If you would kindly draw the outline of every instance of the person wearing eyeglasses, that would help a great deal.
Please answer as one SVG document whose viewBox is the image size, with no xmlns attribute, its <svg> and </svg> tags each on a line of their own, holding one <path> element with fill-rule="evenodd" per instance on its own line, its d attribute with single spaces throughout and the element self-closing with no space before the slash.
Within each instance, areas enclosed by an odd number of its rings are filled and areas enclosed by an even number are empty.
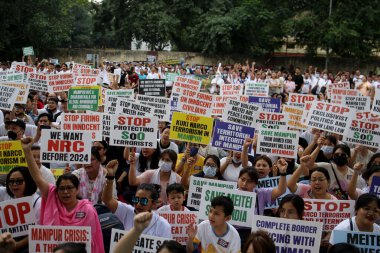
<svg viewBox="0 0 380 253">
<path fill-rule="evenodd" d="M 27 164 L 31 175 L 41 193 L 41 209 L 40 224 L 50 226 L 86 226 L 91 227 L 91 237 L 92 241 L 91 245 L 92 253 L 105 253 L 104 249 L 102 232 L 97 213 L 91 202 L 86 199 L 79 200 L 77 196 L 79 193 L 79 180 L 74 174 L 64 174 L 57 179 L 56 185 L 49 184 L 42 176 L 40 170 L 35 161 L 31 150 L 33 143 L 33 139 L 29 137 L 21 140 Z"/>
</svg>

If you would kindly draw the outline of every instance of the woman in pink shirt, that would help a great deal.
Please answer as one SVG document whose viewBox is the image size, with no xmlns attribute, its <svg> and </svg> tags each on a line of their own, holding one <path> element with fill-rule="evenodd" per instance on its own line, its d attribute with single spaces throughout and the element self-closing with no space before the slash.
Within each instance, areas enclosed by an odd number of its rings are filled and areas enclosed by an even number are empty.
<svg viewBox="0 0 380 253">
<path fill-rule="evenodd" d="M 75 175 L 69 174 L 65 174 L 59 177 L 55 186 L 44 180 L 32 154 L 31 149 L 33 142 L 33 138 L 30 137 L 22 139 L 22 144 L 29 170 L 37 186 L 40 190 L 42 199 L 40 223 L 42 225 L 55 226 L 84 226 L 91 227 L 91 253 L 104 253 L 103 238 L 98 216 L 96 211 L 88 200 L 78 200 L 77 196 L 79 192 L 79 180 Z"/>
</svg>

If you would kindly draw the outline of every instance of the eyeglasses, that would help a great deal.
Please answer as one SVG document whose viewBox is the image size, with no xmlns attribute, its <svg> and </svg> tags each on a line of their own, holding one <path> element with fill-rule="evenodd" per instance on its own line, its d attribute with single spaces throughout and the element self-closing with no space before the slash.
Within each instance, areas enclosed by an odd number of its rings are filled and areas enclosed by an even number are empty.
<svg viewBox="0 0 380 253">
<path fill-rule="evenodd" d="M 317 181 L 322 182 L 326 180 L 326 178 L 311 178 L 310 181 L 312 182 L 316 182 Z"/>
<path fill-rule="evenodd" d="M 24 180 L 25 179 L 11 179 L 8 181 L 8 185 L 19 185 L 23 184 Z"/>
<path fill-rule="evenodd" d="M 144 197 L 140 198 L 135 196 L 133 197 L 132 198 L 132 203 L 134 204 L 138 204 L 139 202 L 142 206 L 146 206 L 147 205 L 149 200 L 153 200 L 151 199 L 149 199 Z"/>
<path fill-rule="evenodd" d="M 58 191 L 61 192 L 65 192 L 65 191 L 69 192 L 75 188 L 75 186 L 71 185 L 65 185 L 67 186 L 62 186 L 58 187 Z"/>
</svg>

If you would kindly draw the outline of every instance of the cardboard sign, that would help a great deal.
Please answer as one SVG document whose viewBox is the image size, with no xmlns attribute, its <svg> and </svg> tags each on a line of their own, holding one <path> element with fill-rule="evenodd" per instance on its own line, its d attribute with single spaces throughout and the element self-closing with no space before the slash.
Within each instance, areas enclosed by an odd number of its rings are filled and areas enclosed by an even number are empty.
<svg viewBox="0 0 380 253">
<path fill-rule="evenodd" d="M 294 106 L 299 108 L 302 109 L 304 108 L 306 102 L 311 102 L 317 100 L 317 96 L 313 95 L 304 94 L 294 93 L 289 93 L 289 98 L 288 103 L 290 106 Z"/>
<path fill-rule="evenodd" d="M 303 124 L 302 123 L 302 119 L 303 111 L 304 110 L 294 106 L 284 105 L 282 110 L 283 114 L 287 115 L 287 124 L 289 128 L 293 129 L 306 130 L 307 128 L 307 126 Z"/>
<path fill-rule="evenodd" d="M 367 122 L 371 122 L 375 123 L 376 122 L 380 122 L 380 114 L 369 112 L 371 111 L 357 111 L 355 117 L 355 119 Z"/>
<path fill-rule="evenodd" d="M 342 105 L 345 106 L 358 110 L 363 111 L 369 111 L 370 109 L 371 97 L 367 96 L 342 96 Z"/>
<path fill-rule="evenodd" d="M 139 82 L 139 94 L 143 95 L 152 96 L 158 96 L 165 97 L 166 89 L 165 83 L 165 79 L 140 79 Z"/>
<path fill-rule="evenodd" d="M 142 105 L 146 105 L 150 106 L 154 108 L 152 114 L 157 117 L 160 121 L 164 121 L 169 122 L 170 120 L 170 99 L 168 98 L 151 96 L 139 95 L 138 94 L 137 99 Z"/>
<path fill-rule="evenodd" d="M 157 142 L 158 120 L 156 117 L 137 116 L 121 115 L 111 115 L 111 125 L 110 138 L 109 145 L 114 146 L 140 147 L 155 148 L 157 147 Z"/>
<path fill-rule="evenodd" d="M 33 90 L 47 92 L 48 90 L 48 83 L 47 76 L 46 74 L 38 73 L 39 74 L 33 73 L 28 73 L 27 76 L 27 83 L 31 84 L 30 85 L 30 90 Z"/>
<path fill-rule="evenodd" d="M 343 134 L 347 128 L 351 125 L 353 118 L 355 114 L 355 110 L 351 108 L 334 104 L 318 101 L 314 101 L 311 107 L 306 120 L 306 125 L 322 130 L 327 131 L 332 133 Z"/>
<path fill-rule="evenodd" d="M 91 160 L 91 136 L 90 132 L 86 131 L 67 131 L 61 130 L 43 129 L 41 135 L 41 143 L 44 143 L 46 145 L 41 145 L 41 162 L 55 162 L 59 163 L 80 164 L 89 164 Z"/>
<path fill-rule="evenodd" d="M 2 81 L 9 83 L 7 82 L 12 83 L 21 83 L 25 81 L 26 79 L 24 73 L 17 73 L 7 72 L 7 75 L 6 75 L 4 80 Z"/>
<path fill-rule="evenodd" d="M 132 89 L 128 89 L 116 90 L 106 89 L 106 101 L 109 96 L 118 97 L 129 98 L 133 99 L 134 95 L 134 90 Z"/>
<path fill-rule="evenodd" d="M 222 116 L 222 120 L 250 127 L 253 127 L 255 123 L 254 122 L 254 114 L 262 110 L 261 106 L 256 104 L 252 104 L 233 100 L 229 100 L 226 105 L 226 107 L 224 111 Z"/>
<path fill-rule="evenodd" d="M 375 94 L 375 95 L 372 106 L 372 112 L 375 113 L 380 114 L 380 89 L 376 89 Z"/>
<path fill-rule="evenodd" d="M 50 93 L 55 92 L 68 91 L 72 85 L 73 86 L 75 84 L 74 80 L 74 76 L 73 73 L 60 73 L 56 74 L 50 74 L 47 76 L 48 82 L 48 92 Z"/>
<path fill-rule="evenodd" d="M 96 111 L 98 110 L 100 94 L 101 92 L 101 87 L 99 86 L 74 86 L 69 89 L 68 98 L 68 110 L 89 110 Z"/>
<path fill-rule="evenodd" d="M 346 142 L 354 144 L 361 144 L 359 145 L 375 148 L 379 148 L 380 138 L 380 123 L 376 123 L 361 121 L 354 119 L 352 122 L 351 126 L 347 129 L 343 135 L 343 141 Z"/>
<path fill-rule="evenodd" d="M 380 234 L 372 232 L 345 231 L 343 230 L 335 230 L 333 233 L 333 244 L 341 243 L 345 243 L 356 246 L 356 247 L 360 249 L 360 252 L 364 252 L 373 253 L 379 252 L 380 244 Z"/>
<path fill-rule="evenodd" d="M 13 108 L 20 90 L 19 88 L 15 87 L 11 87 L 4 85 L 0 85 L 0 108 L 1 110 L 12 111 Z"/>
<path fill-rule="evenodd" d="M 201 220 L 207 220 L 208 216 L 211 206 L 211 202 L 215 197 L 220 196 L 227 196 L 232 200 L 234 204 L 234 208 L 231 219 L 229 222 L 230 224 L 240 226 L 247 227 L 251 227 L 254 215 L 255 209 L 256 197 L 256 193 L 236 190 L 225 189 L 224 188 L 222 192 L 219 187 L 213 187 L 206 184 L 203 188 L 201 198 L 201 203 L 199 208 L 198 219 Z"/>
<path fill-rule="evenodd" d="M 81 64 L 77 63 L 74 63 L 72 68 L 72 72 L 74 76 L 78 76 L 81 74 L 79 74 L 81 69 L 90 69 L 92 68 L 88 65 Z"/>
<path fill-rule="evenodd" d="M 116 100 L 116 107 L 115 114 L 124 114 L 136 116 L 153 116 L 153 114 L 154 108 L 151 106 L 142 104 L 138 101 L 131 100 L 123 98 L 117 97 Z"/>
<path fill-rule="evenodd" d="M 24 47 L 22 48 L 23 54 L 23 56 L 27 56 L 34 55 L 34 51 L 33 46 L 29 46 L 31 47 Z"/>
<path fill-rule="evenodd" d="M 378 176 L 373 176 L 372 181 L 369 192 L 370 193 L 374 194 L 378 196 L 379 199 L 380 197 L 380 177 Z"/>
<path fill-rule="evenodd" d="M 24 65 L 16 64 L 15 66 L 15 70 L 14 70 L 15 72 L 26 73 L 32 73 L 36 72 L 36 69 L 33 67 L 26 66 Z"/>
<path fill-rule="evenodd" d="M 331 103 L 342 105 L 343 97 L 344 96 L 350 96 L 354 97 L 358 96 L 362 96 L 362 95 L 359 90 L 346 89 L 332 88 L 331 91 Z"/>
<path fill-rule="evenodd" d="M 237 187 L 237 182 L 225 181 L 202 178 L 198 177 L 190 176 L 189 187 L 187 202 L 187 207 L 192 207 L 198 210 L 199 210 L 202 192 L 205 185 L 216 187 L 221 191 L 225 189 L 236 189 Z"/>
<path fill-rule="evenodd" d="M 207 94 L 208 93 L 197 92 L 190 90 L 186 89 L 182 89 L 180 95 L 178 102 L 177 107 L 178 110 L 183 112 L 204 116 L 211 117 L 213 100 L 213 95 Z"/>
<path fill-rule="evenodd" d="M 75 85 L 81 86 L 79 85 L 93 86 L 97 85 L 97 77 L 95 76 L 79 76 L 75 77 Z M 85 70 L 87 70 L 86 68 Z"/>
<path fill-rule="evenodd" d="M 236 151 L 240 152 L 242 151 L 245 138 L 250 137 L 248 138 L 253 138 L 255 130 L 254 128 L 249 127 L 227 122 L 216 121 L 213 134 L 212 142 L 212 146 L 223 149 Z M 252 148 L 251 145 L 248 150 L 249 154 L 251 152 Z"/>
<path fill-rule="evenodd" d="M 92 115 L 99 115 L 102 119 L 102 132 L 103 140 L 110 137 L 111 123 L 111 118 L 109 114 L 105 113 L 95 112 L 89 111 L 89 114 Z"/>
<path fill-rule="evenodd" d="M 220 91 L 220 95 L 225 96 L 242 95 L 244 85 L 242 84 L 223 84 L 221 87 Z"/>
<path fill-rule="evenodd" d="M 339 89 L 350 89 L 350 83 L 348 82 L 342 82 L 340 83 L 334 83 L 326 85 L 326 91 L 328 95 L 328 97 L 331 97 L 331 92 L 332 88 Z"/>
<path fill-rule="evenodd" d="M 190 90 L 199 92 L 200 90 L 200 86 L 201 82 L 198 80 L 190 78 L 179 76 L 177 76 L 173 85 L 173 91 L 178 92 L 178 88 L 183 89 L 188 89 Z"/>
<path fill-rule="evenodd" d="M 28 95 L 29 93 L 29 89 L 30 85 L 26 83 L 17 83 L 7 82 L 1 85 L 5 86 L 18 88 L 18 93 L 15 94 L 17 94 L 16 101 L 15 103 L 26 104 L 27 102 Z"/>
<path fill-rule="evenodd" d="M 68 226 L 31 226 L 29 232 L 29 252 L 51 253 L 59 244 L 70 242 L 79 243 L 84 243 L 86 246 L 86 252 L 91 252 L 91 245 L 92 241 L 91 234 L 91 227 L 87 227 L 81 226 L 82 227 Z"/>
<path fill-rule="evenodd" d="M 198 143 L 208 145 L 210 142 L 212 134 L 213 118 L 191 115 L 179 112 L 174 112 L 172 118 L 171 128 L 170 133 L 170 139 L 174 140 L 178 140 L 187 142 Z"/>
<path fill-rule="evenodd" d="M 278 187 L 280 178 L 280 176 L 275 176 L 277 177 L 271 177 L 261 178 L 259 179 L 257 187 L 260 188 L 274 188 Z M 289 189 L 287 188 L 285 193 L 279 197 L 274 201 L 265 205 L 265 209 L 267 209 L 278 208 L 281 201 L 284 196 L 291 193 Z M 290 179 L 291 175 L 287 175 L 286 178 L 288 180 Z"/>
<path fill-rule="evenodd" d="M 248 82 L 247 82 L 245 84 L 245 91 L 244 95 L 250 96 L 263 97 L 267 97 L 269 92 L 269 84 L 267 83 Z"/>
<path fill-rule="evenodd" d="M 190 223 L 196 223 L 197 219 L 197 212 L 181 211 L 175 211 L 163 212 L 161 211 L 156 213 L 160 215 L 160 216 L 166 219 L 171 226 L 171 230 L 172 234 L 174 240 L 183 245 L 186 245 L 188 241 L 188 233 L 187 229 Z"/>
<path fill-rule="evenodd" d="M 304 220 L 308 221 L 319 222 L 323 222 L 323 230 L 328 231 L 332 230 L 342 221 L 349 218 L 354 216 L 354 210 L 355 200 L 332 200 L 310 199 L 304 199 L 305 205 Z"/>
<path fill-rule="evenodd" d="M 322 233 L 322 223 L 318 222 L 311 222 L 299 220 L 254 215 L 252 230 L 254 232 L 261 230 L 267 231 L 275 243 L 277 252 L 319 253 L 320 244 Z"/>
<path fill-rule="evenodd" d="M 167 238 L 163 238 L 149 235 L 145 234 L 141 234 L 137 242 L 136 243 L 132 253 L 156 253 L 158 248 L 164 243 L 164 241 L 168 240 Z M 128 231 L 116 229 L 113 228 L 111 233 L 110 250 L 109 252 L 114 252 L 114 248 L 119 240 L 125 235 Z"/>
<path fill-rule="evenodd" d="M 288 120 L 288 115 L 280 113 L 264 112 L 259 112 L 254 115 L 254 119 L 255 125 L 257 129 L 263 128 L 264 129 L 270 129 L 287 130 L 288 128 L 288 124 L 287 126 Z"/>
<path fill-rule="evenodd" d="M 240 98 L 240 96 L 224 96 L 214 95 L 214 99 L 212 107 L 212 113 L 213 117 L 215 115 L 219 116 L 223 115 L 223 113 L 227 104 L 228 100 L 233 100 L 238 101 Z"/>
<path fill-rule="evenodd" d="M 250 96 L 249 99 L 249 103 L 256 103 L 261 105 L 263 110 L 263 111 L 270 112 L 280 112 L 281 106 L 281 100 L 277 98 L 261 97 Z"/>
<path fill-rule="evenodd" d="M 76 114 L 78 113 L 62 113 L 61 116 L 62 120 L 61 127 L 62 130 L 73 131 L 86 131 L 90 132 L 91 138 L 94 141 L 101 141 L 102 139 L 102 125 L 103 117 L 100 115 Z"/>
<path fill-rule="evenodd" d="M 27 164 L 25 158 L 24 152 L 22 148 L 21 141 L 19 140 L 17 141 L 1 141 L 0 144 L 0 174 L 8 174 L 8 172 L 12 169 L 17 166 L 23 166 L 27 167 Z"/>
<path fill-rule="evenodd" d="M 12 233 L 12 237 L 16 237 L 23 236 L 28 234 L 29 226 L 35 225 L 35 213 L 33 207 L 34 199 L 31 195 L 30 197 L 26 197 L 9 200 L 0 202 L 0 232 L 3 233 L 8 232 Z"/>
<path fill-rule="evenodd" d="M 79 76 L 88 77 L 97 77 L 100 73 L 100 69 L 97 69 L 87 68 L 87 65 L 86 68 L 79 68 L 77 72 L 78 77 Z"/>
<path fill-rule="evenodd" d="M 299 136 L 299 132 L 294 131 L 276 130 L 259 129 L 259 133 L 257 147 L 256 151 L 258 154 L 275 155 L 282 157 L 292 158 L 296 159 L 297 157 L 298 142 Z"/>
</svg>

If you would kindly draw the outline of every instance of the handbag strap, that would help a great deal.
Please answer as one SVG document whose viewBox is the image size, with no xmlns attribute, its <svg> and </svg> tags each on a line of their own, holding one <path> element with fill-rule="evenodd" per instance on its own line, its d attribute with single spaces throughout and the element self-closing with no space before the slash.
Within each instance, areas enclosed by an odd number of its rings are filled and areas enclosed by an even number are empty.
<svg viewBox="0 0 380 253">
<path fill-rule="evenodd" d="M 334 176 L 339 187 L 339 190 L 343 193 L 345 193 L 345 191 L 343 191 L 341 187 L 340 182 L 337 176 L 334 168 L 332 164 L 330 163 L 331 168 L 334 174 Z"/>
</svg>

